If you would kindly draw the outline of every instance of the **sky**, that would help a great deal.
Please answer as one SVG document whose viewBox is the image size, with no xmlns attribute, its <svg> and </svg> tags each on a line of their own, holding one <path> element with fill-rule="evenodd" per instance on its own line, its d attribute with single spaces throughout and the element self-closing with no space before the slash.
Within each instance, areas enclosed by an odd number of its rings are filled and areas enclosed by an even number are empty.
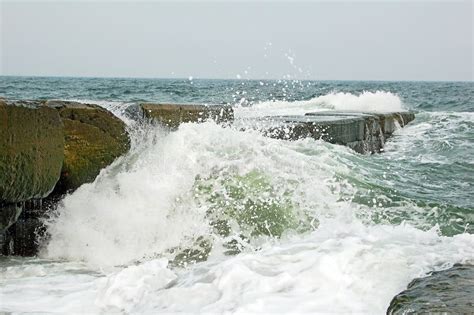
<svg viewBox="0 0 474 315">
<path fill-rule="evenodd" d="M 333 80 L 397 80 L 472 81 L 474 72 L 473 1 L 280 1 L 74 1 L 44 1 L 0 0 L 0 60 L 0 75 L 184 78 L 300 79 Z"/>
</svg>

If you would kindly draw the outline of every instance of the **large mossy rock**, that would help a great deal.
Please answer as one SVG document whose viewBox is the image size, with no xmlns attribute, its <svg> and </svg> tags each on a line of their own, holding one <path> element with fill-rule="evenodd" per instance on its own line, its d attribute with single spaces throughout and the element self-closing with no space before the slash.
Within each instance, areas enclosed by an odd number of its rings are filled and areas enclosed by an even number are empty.
<svg viewBox="0 0 474 315">
<path fill-rule="evenodd" d="M 218 123 L 229 123 L 233 121 L 234 115 L 232 107 L 224 105 L 202 105 L 186 104 L 144 103 L 139 105 L 143 114 L 143 118 L 158 122 L 175 130 L 181 123 L 192 122 L 202 122 L 208 120 L 212 120 Z"/>
<path fill-rule="evenodd" d="M 0 99 L 0 203 L 15 203 L 34 198 L 41 198 L 47 196 L 53 189 L 59 178 L 64 156 L 63 150 L 64 146 L 64 139 L 63 124 L 56 110 L 47 107 L 38 101 L 8 101 Z"/>
<path fill-rule="evenodd" d="M 55 190 L 58 194 L 73 190 L 85 183 L 92 182 L 103 168 L 112 163 L 115 159 L 128 151 L 130 143 L 124 122 L 105 109 L 96 105 L 62 101 L 46 101 L 46 106 L 57 110 L 64 124 L 65 141 L 64 152 L 64 163 L 61 172 L 61 177 Z"/>
</svg>

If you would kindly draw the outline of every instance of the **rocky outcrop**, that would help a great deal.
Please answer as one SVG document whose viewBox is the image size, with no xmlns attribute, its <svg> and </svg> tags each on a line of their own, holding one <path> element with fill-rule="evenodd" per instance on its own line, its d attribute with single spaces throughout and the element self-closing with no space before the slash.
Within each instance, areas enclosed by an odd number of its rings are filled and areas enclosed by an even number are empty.
<svg viewBox="0 0 474 315">
<path fill-rule="evenodd" d="M 77 188 L 82 184 L 93 181 L 102 169 L 110 164 L 118 157 L 128 151 L 130 145 L 125 123 L 108 111 L 101 107 L 96 105 L 62 101 L 47 101 L 45 105 L 58 111 L 64 125 L 65 142 L 64 151 L 64 162 L 61 172 L 61 177 L 54 192 L 63 193 Z"/>
<path fill-rule="evenodd" d="M 69 192 L 88 182 L 92 182 L 103 168 L 109 165 L 118 157 L 128 151 L 130 145 L 125 124 L 111 113 L 96 105 L 62 101 L 7 101 L 0 98 L 0 248 L 4 254 L 33 255 L 36 251 L 36 234 L 42 229 L 41 218 L 48 210 L 64 193 Z"/>
<path fill-rule="evenodd" d="M 63 124 L 56 110 L 46 107 L 39 101 L 19 101 L 13 102 L 0 99 L 0 235 L 15 222 L 20 214 L 22 208 L 21 203 L 29 199 L 46 197 L 53 189 L 59 178 L 64 158 L 64 137 Z"/>
<path fill-rule="evenodd" d="M 171 128 L 176 129 L 181 123 L 192 122 L 202 122 L 208 120 L 213 120 L 218 123 L 228 123 L 233 121 L 234 116 L 232 107 L 224 105 L 205 105 L 183 104 L 168 104 L 162 103 L 158 104 L 148 103 L 144 103 L 139 105 L 143 114 L 143 118 L 154 121 Z"/>
<path fill-rule="evenodd" d="M 294 140 L 309 137 L 319 140 L 320 139 L 328 142 L 347 146 L 360 153 L 371 153 L 380 152 L 387 138 L 391 136 L 398 126 L 402 127 L 414 119 L 414 114 L 410 112 L 406 112 L 381 114 L 343 112 L 317 112 L 315 113 L 308 113 L 304 116 L 287 116 L 267 117 L 260 119 L 255 126 L 267 136 L 280 139 L 289 140 Z"/>
<path fill-rule="evenodd" d="M 413 280 L 408 286 L 406 290 L 400 293 L 393 298 L 386 313 L 392 315 L 399 314 L 472 314 L 474 309 L 474 265 L 462 265 L 458 264 L 449 269 L 443 271 L 435 272 L 426 277 Z"/>
</svg>

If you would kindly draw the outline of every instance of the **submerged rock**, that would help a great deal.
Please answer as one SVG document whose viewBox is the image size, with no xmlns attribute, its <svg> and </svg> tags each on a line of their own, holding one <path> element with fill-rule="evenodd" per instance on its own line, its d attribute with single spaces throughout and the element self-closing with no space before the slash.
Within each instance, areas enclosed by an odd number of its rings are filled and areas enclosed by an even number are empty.
<svg viewBox="0 0 474 315">
<path fill-rule="evenodd" d="M 413 280 L 408 286 L 406 290 L 394 297 L 386 313 L 389 314 L 472 314 L 474 310 L 474 265 L 462 265 L 458 264 L 449 269 L 433 273 L 426 277 Z"/>
<path fill-rule="evenodd" d="M 112 163 L 115 159 L 128 151 L 130 144 L 125 123 L 105 109 L 97 105 L 63 101 L 47 101 L 46 106 L 57 109 L 58 112 L 64 124 L 65 141 L 64 152 L 64 162 L 61 172 L 61 177 L 55 190 L 56 193 L 64 193 L 77 188 L 84 183 L 92 182 L 103 168 Z"/>
<path fill-rule="evenodd" d="M 143 114 L 143 118 L 155 121 L 173 129 L 177 128 L 181 123 L 192 122 L 202 122 L 208 120 L 213 120 L 218 123 L 223 123 L 232 122 L 234 118 L 233 110 L 232 107 L 224 105 L 204 105 L 182 104 L 162 104 L 144 103 L 140 105 Z"/>
</svg>

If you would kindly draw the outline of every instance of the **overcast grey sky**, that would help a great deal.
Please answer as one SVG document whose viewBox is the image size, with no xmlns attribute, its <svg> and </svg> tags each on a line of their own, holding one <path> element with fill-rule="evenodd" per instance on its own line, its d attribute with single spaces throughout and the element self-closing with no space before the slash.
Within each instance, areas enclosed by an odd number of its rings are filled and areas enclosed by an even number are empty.
<svg viewBox="0 0 474 315">
<path fill-rule="evenodd" d="M 37 75 L 129 77 L 260 78 L 289 78 L 333 80 L 473 80 L 474 67 L 473 60 L 473 1 L 357 1 L 255 2 L 201 1 L 183 2 L 133 1 L 126 2 L 98 1 L 1 1 L 1 58 L 0 75 Z"/>
</svg>

